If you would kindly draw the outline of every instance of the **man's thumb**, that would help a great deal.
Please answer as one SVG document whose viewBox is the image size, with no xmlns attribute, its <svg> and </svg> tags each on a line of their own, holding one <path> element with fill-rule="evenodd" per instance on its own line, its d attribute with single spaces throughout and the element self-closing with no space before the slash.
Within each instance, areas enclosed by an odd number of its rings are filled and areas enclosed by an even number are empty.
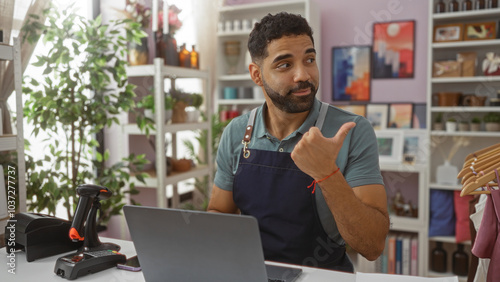
<svg viewBox="0 0 500 282">
<path fill-rule="evenodd" d="M 341 145 L 348 134 L 350 130 L 356 126 L 356 123 L 352 122 L 347 122 L 342 125 L 335 136 L 331 138 L 335 141 L 336 139 Z"/>
</svg>

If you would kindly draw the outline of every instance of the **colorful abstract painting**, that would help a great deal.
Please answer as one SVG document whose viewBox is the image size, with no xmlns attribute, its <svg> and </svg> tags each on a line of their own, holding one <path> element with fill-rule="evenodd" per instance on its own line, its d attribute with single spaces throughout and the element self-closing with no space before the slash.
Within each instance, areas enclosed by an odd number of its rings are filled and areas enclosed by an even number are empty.
<svg viewBox="0 0 500 282">
<path fill-rule="evenodd" d="M 410 78 L 414 77 L 414 55 L 415 21 L 401 21 L 397 22 L 374 23 L 373 40 L 373 47 L 372 64 L 373 68 L 372 73 L 372 78 Z"/>
<path fill-rule="evenodd" d="M 351 46 L 349 47 L 332 47 L 332 97 L 333 101 L 370 101 L 370 91 L 371 93 L 370 80 L 371 75 L 370 72 L 371 68 L 370 64 L 371 46 Z"/>
</svg>

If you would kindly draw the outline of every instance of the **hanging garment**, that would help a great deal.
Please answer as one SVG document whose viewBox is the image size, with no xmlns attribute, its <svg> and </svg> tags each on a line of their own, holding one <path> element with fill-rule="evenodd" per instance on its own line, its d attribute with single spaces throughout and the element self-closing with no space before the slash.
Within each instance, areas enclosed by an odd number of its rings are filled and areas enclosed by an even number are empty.
<svg viewBox="0 0 500 282">
<path fill-rule="evenodd" d="M 473 246 L 475 245 L 475 241 L 477 237 L 477 232 L 479 228 L 484 214 L 484 210 L 486 202 L 489 196 L 485 194 L 478 195 L 477 203 L 473 206 L 475 207 L 475 212 L 471 214 L 470 218 L 474 229 L 475 229 L 475 235 L 473 241 Z M 486 280 L 490 259 L 488 258 L 479 258 L 475 268 L 476 270 L 473 276 L 469 275 L 468 281 L 481 282 L 487 281 Z"/>
<path fill-rule="evenodd" d="M 487 198 L 482 219 L 473 248 L 472 249 L 473 254 L 480 258 L 490 258 L 490 267 L 488 267 L 487 277 L 486 282 L 496 282 L 500 281 L 500 262 L 500 232 L 499 234 L 500 226 L 500 190 L 491 190 L 491 194 Z M 498 180 L 498 174 L 497 176 L 497 182 Z"/>
</svg>

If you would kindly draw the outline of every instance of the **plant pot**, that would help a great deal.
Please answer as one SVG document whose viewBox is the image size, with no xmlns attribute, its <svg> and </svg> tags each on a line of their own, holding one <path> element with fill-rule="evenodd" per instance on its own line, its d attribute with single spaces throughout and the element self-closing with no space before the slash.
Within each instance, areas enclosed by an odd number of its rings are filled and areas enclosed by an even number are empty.
<svg viewBox="0 0 500 282">
<path fill-rule="evenodd" d="M 193 109 L 195 110 L 186 111 L 187 115 L 187 122 L 191 123 L 195 123 L 199 121 L 200 115 L 200 111 L 197 109 Z"/>
<path fill-rule="evenodd" d="M 455 122 L 446 122 L 446 132 L 455 132 L 457 129 L 457 123 Z"/>
<path fill-rule="evenodd" d="M 166 123 L 170 121 L 172 118 L 173 114 L 173 110 L 171 109 L 167 110 L 165 110 L 165 121 Z"/>
<path fill-rule="evenodd" d="M 485 127 L 486 131 L 491 131 L 489 132 L 496 131 L 500 131 L 500 123 L 499 123 L 487 122 L 489 123 L 485 123 Z"/>
<path fill-rule="evenodd" d="M 186 110 L 187 105 L 186 103 L 182 101 L 179 101 L 174 104 L 172 118 L 172 123 L 185 123 L 187 119 L 187 114 L 185 108 Z"/>
<path fill-rule="evenodd" d="M 191 168 L 191 160 L 185 159 L 181 159 L 177 160 L 172 160 L 172 165 L 173 171 L 178 172 L 185 172 L 190 170 Z"/>
<path fill-rule="evenodd" d="M 480 131 L 481 129 L 481 124 L 479 123 L 471 123 L 470 126 L 470 131 Z"/>
<path fill-rule="evenodd" d="M 433 126 L 433 130 L 440 131 L 444 130 L 444 127 L 442 123 L 438 122 L 436 123 L 434 123 Z"/>
<path fill-rule="evenodd" d="M 469 131 L 469 124 L 467 123 L 459 123 L 458 126 L 458 130 L 461 131 Z"/>
<path fill-rule="evenodd" d="M 153 110 L 149 109 L 145 109 L 144 111 L 144 115 L 145 117 L 153 120 L 153 121 L 155 120 Z"/>
</svg>

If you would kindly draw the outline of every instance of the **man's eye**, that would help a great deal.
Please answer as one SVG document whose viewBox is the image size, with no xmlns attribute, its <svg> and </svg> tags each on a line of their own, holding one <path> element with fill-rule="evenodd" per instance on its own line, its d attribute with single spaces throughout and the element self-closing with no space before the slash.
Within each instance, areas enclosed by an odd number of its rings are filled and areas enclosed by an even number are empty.
<svg viewBox="0 0 500 282">
<path fill-rule="evenodd" d="M 310 58 L 306 61 L 309 63 L 313 63 L 315 60 L 315 58 Z"/>
<path fill-rule="evenodd" d="M 291 65 L 288 63 L 284 63 L 280 64 L 276 67 L 279 69 L 282 69 L 287 68 Z"/>
</svg>

